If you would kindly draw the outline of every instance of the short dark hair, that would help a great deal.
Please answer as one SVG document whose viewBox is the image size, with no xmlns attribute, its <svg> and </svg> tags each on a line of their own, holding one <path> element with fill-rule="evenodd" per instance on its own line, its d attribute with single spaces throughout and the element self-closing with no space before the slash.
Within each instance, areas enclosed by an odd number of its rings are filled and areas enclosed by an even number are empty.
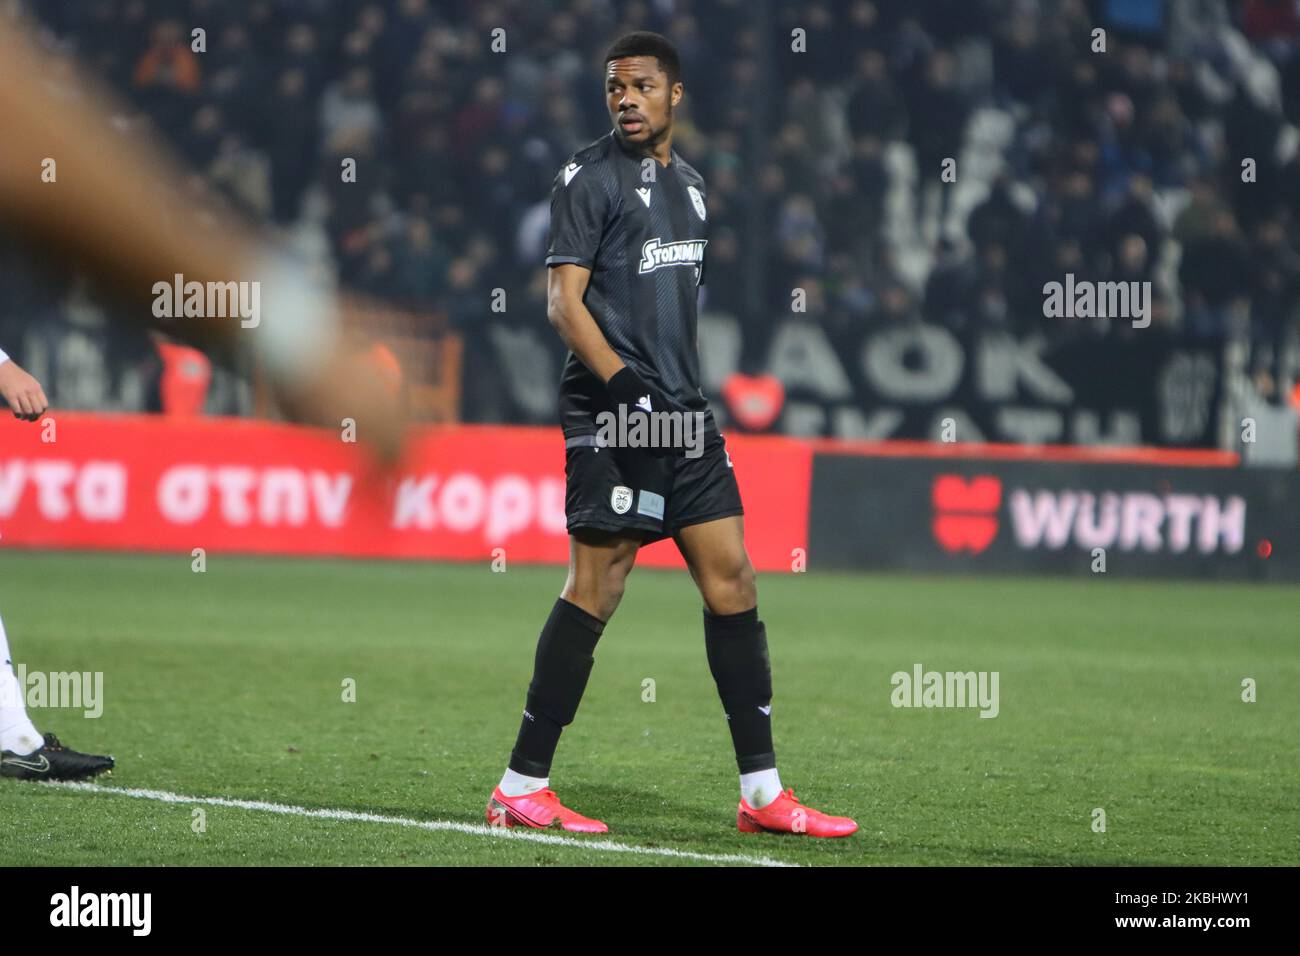
<svg viewBox="0 0 1300 956">
<path fill-rule="evenodd" d="M 680 60 L 676 47 L 665 36 L 649 31 L 635 31 L 620 37 L 607 51 L 604 62 L 606 67 L 613 60 L 637 56 L 652 56 L 657 58 L 661 70 L 667 74 L 670 85 L 675 84 L 681 80 Z"/>
</svg>

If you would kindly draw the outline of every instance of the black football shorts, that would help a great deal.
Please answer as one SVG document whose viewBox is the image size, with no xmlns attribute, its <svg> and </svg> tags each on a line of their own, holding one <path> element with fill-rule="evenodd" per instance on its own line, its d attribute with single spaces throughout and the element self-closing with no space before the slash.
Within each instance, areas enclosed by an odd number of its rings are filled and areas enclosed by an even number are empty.
<svg viewBox="0 0 1300 956">
<path fill-rule="evenodd" d="M 707 437 L 700 457 L 653 458 L 643 451 L 598 446 L 595 436 L 576 436 L 566 439 L 566 516 L 569 533 L 577 529 L 645 532 L 643 543 L 651 543 L 673 535 L 680 528 L 744 513 L 741 496 L 724 438 L 715 432 Z"/>
</svg>

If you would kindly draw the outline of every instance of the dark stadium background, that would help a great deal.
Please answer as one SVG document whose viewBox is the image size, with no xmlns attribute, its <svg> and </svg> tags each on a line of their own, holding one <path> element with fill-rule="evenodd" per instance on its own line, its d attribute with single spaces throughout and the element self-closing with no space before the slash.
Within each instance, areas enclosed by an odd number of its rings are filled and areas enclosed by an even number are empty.
<svg viewBox="0 0 1300 956">
<path fill-rule="evenodd" d="M 927 322 L 965 341 L 986 332 L 1044 336 L 1051 347 L 1088 349 L 1094 379 L 1135 338 L 1207 348 L 1220 360 L 1227 401 L 1287 408 L 1297 366 L 1300 74 L 1295 3 L 1200 0 L 970 0 L 802 2 L 432 2 L 45 0 L 24 6 L 40 21 L 52 78 L 72 56 L 122 94 L 130 110 L 111 119 L 125 134 L 153 125 L 210 185 L 251 216 L 286 231 L 295 245 L 347 283 L 412 313 L 417 337 L 463 339 L 461 387 L 416 412 L 471 422 L 553 423 L 561 345 L 543 319 L 549 185 L 566 156 L 608 129 L 599 78 L 604 47 L 627 28 L 654 28 L 679 44 L 687 93 L 674 146 L 706 176 L 711 236 L 701 348 L 715 405 L 730 374 L 788 373 L 785 413 L 750 428 L 849 437 L 933 437 L 929 414 L 890 431 L 865 429 L 844 407 L 869 412 L 876 397 L 861 380 L 859 348 L 870 333 Z M 42 380 L 57 408 L 156 410 L 159 361 L 149 337 L 113 330 L 73 276 L 41 277 L 10 236 L 0 257 L 0 342 Z M 1092 280 L 1152 280 L 1155 292 L 1152 328 L 1139 334 L 1121 322 L 1044 319 L 1041 286 L 1068 271 Z M 781 319 L 815 326 L 846 371 L 851 398 L 805 383 L 829 375 L 816 341 L 773 339 Z M 247 414 L 256 408 L 252 391 L 218 371 L 207 401 L 208 412 Z M 1171 442 L 1147 426 L 1140 443 L 1225 445 L 1223 428 Z M 357 183 L 340 183 L 341 158 L 358 160 Z M 765 409 L 770 400 L 745 379 L 735 388 Z M 1257 181 L 1242 183 L 1240 157 L 1257 160 Z M 790 315 L 793 288 L 806 290 L 807 313 Z M 939 182 L 944 158 L 957 159 L 956 183 Z M 1107 52 L 1091 52 L 1093 28 L 1106 30 Z M 192 28 L 206 30 L 206 52 L 191 51 Z M 806 30 L 806 52 L 791 51 L 793 28 Z M 506 291 L 505 312 L 490 308 L 495 289 Z M 496 29 L 505 30 L 505 53 L 490 48 Z"/>
</svg>

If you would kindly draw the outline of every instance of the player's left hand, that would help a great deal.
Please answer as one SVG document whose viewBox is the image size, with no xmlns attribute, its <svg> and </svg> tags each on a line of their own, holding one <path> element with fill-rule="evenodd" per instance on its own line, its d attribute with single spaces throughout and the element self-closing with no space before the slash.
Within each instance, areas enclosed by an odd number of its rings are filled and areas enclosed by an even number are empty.
<svg viewBox="0 0 1300 956">
<path fill-rule="evenodd" d="M 39 382 L 11 359 L 0 364 L 0 396 L 12 411 L 15 417 L 29 421 L 36 421 L 48 408 L 48 401 Z"/>
</svg>

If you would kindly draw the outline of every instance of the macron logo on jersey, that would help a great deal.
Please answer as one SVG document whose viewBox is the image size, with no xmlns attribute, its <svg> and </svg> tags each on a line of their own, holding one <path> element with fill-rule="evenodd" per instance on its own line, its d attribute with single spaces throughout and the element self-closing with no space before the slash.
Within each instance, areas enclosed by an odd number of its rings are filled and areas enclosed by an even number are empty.
<svg viewBox="0 0 1300 956">
<path fill-rule="evenodd" d="M 644 243 L 638 272 L 644 274 L 665 267 L 685 265 L 690 266 L 698 266 L 703 263 L 704 249 L 708 240 L 682 240 L 663 244 L 659 238 L 653 238 Z"/>
<path fill-rule="evenodd" d="M 563 170 L 564 178 L 564 183 L 566 187 L 582 167 L 581 165 L 572 162 Z"/>
</svg>

